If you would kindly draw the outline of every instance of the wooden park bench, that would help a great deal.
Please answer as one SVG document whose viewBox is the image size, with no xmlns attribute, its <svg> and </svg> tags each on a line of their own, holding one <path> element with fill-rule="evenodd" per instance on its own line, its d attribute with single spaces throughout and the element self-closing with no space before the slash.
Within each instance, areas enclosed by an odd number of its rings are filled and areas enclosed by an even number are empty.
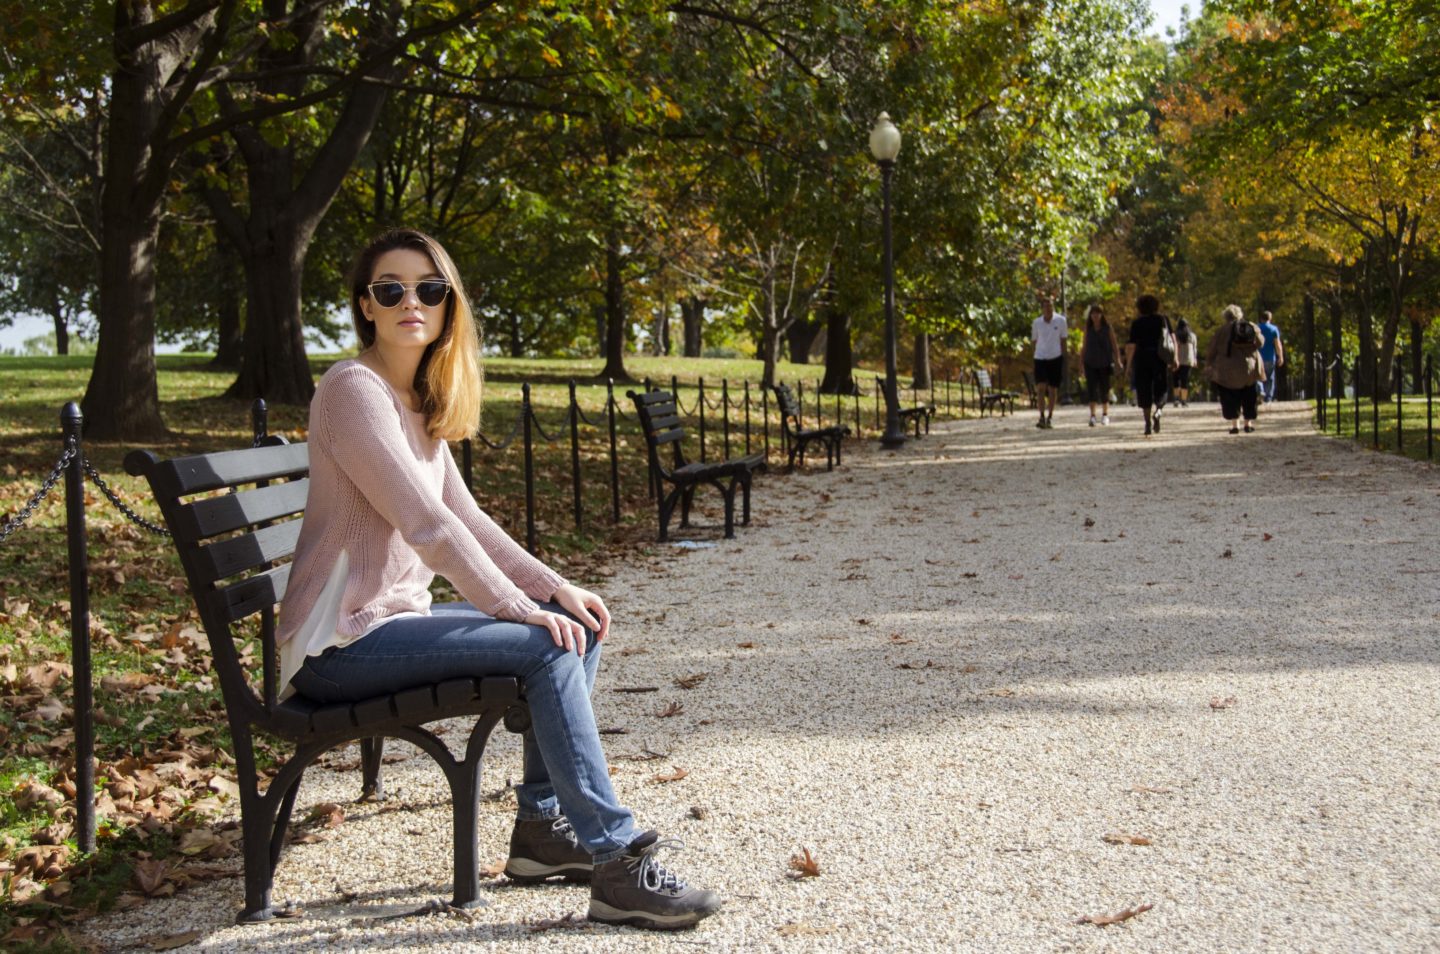
<svg viewBox="0 0 1440 954">
<path fill-rule="evenodd" d="M 822 426 L 813 428 L 805 428 L 802 421 L 801 410 L 795 394 L 788 384 L 778 383 L 772 386 L 781 419 L 782 433 L 788 449 L 788 469 L 794 471 L 798 455 L 799 462 L 803 467 L 807 446 L 813 442 L 823 445 L 827 455 L 827 470 L 832 470 L 835 464 L 842 463 L 842 440 L 850 433 L 848 427 L 841 425 Z"/>
<path fill-rule="evenodd" d="M 275 640 L 275 609 L 283 598 L 308 492 L 308 447 L 274 438 L 269 446 L 160 460 L 151 451 L 134 451 L 124 461 L 129 474 L 146 477 L 173 538 L 208 639 L 227 710 L 240 792 L 246 902 L 236 921 L 258 923 L 274 916 L 270 894 L 302 774 L 324 751 L 359 740 L 363 773 L 362 798 L 383 796 L 380 769 L 385 736 L 409 741 L 433 758 L 447 776 L 453 804 L 454 907 L 480 906 L 476 836 L 482 756 L 494 727 L 503 719 L 508 730 L 524 732 L 530 716 L 517 678 L 454 679 L 350 703 L 319 704 L 297 695 L 278 702 L 278 658 Z M 294 744 L 294 754 L 278 768 L 263 794 L 259 789 L 254 738 L 256 732 Z M 455 758 L 441 739 L 423 727 L 438 719 L 476 715 L 463 758 Z M 260 672 L 248 672 L 240 651 L 253 634 L 259 634 Z"/>
<path fill-rule="evenodd" d="M 972 372 L 973 381 L 977 394 L 977 402 L 983 415 L 989 411 L 998 409 L 1003 416 L 1008 405 L 1009 413 L 1014 414 L 1015 401 L 1019 396 L 1017 392 L 993 388 L 990 373 L 985 369 L 977 369 Z"/>
<path fill-rule="evenodd" d="M 907 422 L 913 424 L 915 437 L 918 439 L 921 435 L 921 425 L 923 421 L 925 435 L 929 434 L 931 421 L 937 409 L 932 405 L 921 403 L 908 407 L 899 407 L 898 413 L 902 429 L 906 426 Z"/>
<path fill-rule="evenodd" d="M 678 500 L 681 508 L 680 527 L 689 527 L 689 514 L 695 489 L 702 484 L 709 484 L 719 490 L 724 500 L 724 537 L 734 538 L 734 499 L 737 486 L 742 492 L 742 523 L 748 524 L 750 519 L 750 491 L 754 473 L 765 468 L 765 454 L 758 454 L 718 461 L 690 462 L 685 456 L 682 447 L 686 433 L 680 417 L 675 397 L 671 392 L 657 389 L 645 392 L 627 391 L 635 405 L 647 446 L 650 477 L 655 488 L 659 511 L 659 542 L 668 541 L 668 524 Z M 662 457 L 661 447 L 666 444 L 672 445 L 672 463 L 667 466 Z M 666 483 L 673 488 L 666 492 Z"/>
</svg>

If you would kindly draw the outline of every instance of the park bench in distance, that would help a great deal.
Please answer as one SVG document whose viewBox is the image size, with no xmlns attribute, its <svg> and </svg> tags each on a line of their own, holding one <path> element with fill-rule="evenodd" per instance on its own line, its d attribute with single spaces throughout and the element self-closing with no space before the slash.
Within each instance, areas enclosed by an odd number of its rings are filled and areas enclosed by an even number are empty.
<svg viewBox="0 0 1440 954">
<path fill-rule="evenodd" d="M 998 409 L 1003 416 L 1008 405 L 1009 413 L 1014 414 L 1015 401 L 1019 395 L 1013 391 L 996 389 L 992 385 L 991 377 L 987 369 L 977 369 L 972 372 L 973 380 L 977 393 L 977 399 L 982 415 L 991 410 Z"/>
<path fill-rule="evenodd" d="M 750 495 L 753 473 L 766 467 L 764 454 L 707 462 L 688 462 L 682 448 L 685 435 L 674 394 L 660 389 L 645 392 L 627 391 L 635 405 L 647 446 L 650 478 L 655 488 L 659 511 L 659 542 L 668 541 L 668 524 L 678 500 L 681 507 L 681 527 L 689 527 L 689 513 L 695 489 L 701 484 L 710 484 L 721 492 L 724 502 L 724 535 L 728 540 L 734 537 L 734 497 L 737 486 L 741 489 L 743 504 L 742 524 L 750 521 Z M 673 464 L 666 467 L 660 449 L 665 443 L 673 446 Z M 667 493 L 664 484 L 673 485 Z"/>
<path fill-rule="evenodd" d="M 1038 408 L 1039 402 L 1034 375 L 1032 371 L 1023 371 L 1022 378 L 1026 391 L 1026 395 L 1031 408 Z"/>
<path fill-rule="evenodd" d="M 772 386 L 781 419 L 782 431 L 788 450 L 788 469 L 794 471 L 798 455 L 799 463 L 803 466 L 807 446 L 812 442 L 819 442 L 825 447 L 827 458 L 827 470 L 832 470 L 835 464 L 841 463 L 841 447 L 843 440 L 849 433 L 849 428 L 842 425 L 823 426 L 814 428 L 805 428 L 801 419 L 801 410 L 795 395 L 788 384 L 778 383 Z"/>
<path fill-rule="evenodd" d="M 925 434 L 929 434 L 931 420 L 937 410 L 933 405 L 921 403 L 908 407 L 900 407 L 897 412 L 901 423 L 902 431 L 908 421 L 914 426 L 914 434 L 917 439 L 921 436 L 921 424 L 923 420 Z"/>
<path fill-rule="evenodd" d="M 273 438 L 270 446 L 184 457 L 161 462 L 151 451 L 132 451 L 124 461 L 129 474 L 146 477 L 173 537 L 210 645 L 227 710 L 240 792 L 246 903 L 236 922 L 256 923 L 273 917 L 270 893 L 302 774 L 321 754 L 338 745 L 360 740 L 363 772 L 362 797 L 382 797 L 380 770 L 384 736 L 407 740 L 432 757 L 447 776 L 453 801 L 454 906 L 464 908 L 480 906 L 476 836 L 481 760 L 490 733 L 502 718 L 510 731 L 522 732 L 530 721 L 517 678 L 454 679 L 352 703 L 318 704 L 297 695 L 277 702 L 278 661 L 273 612 L 284 596 L 297 538 L 308 492 L 308 446 Z M 295 753 L 279 768 L 263 795 L 258 790 L 253 733 L 258 731 L 294 743 Z M 476 715 L 463 759 L 454 759 L 443 740 L 422 727 L 434 720 Z M 258 616 L 261 673 L 247 673 L 240 649 L 249 637 L 246 622 Z"/>
</svg>

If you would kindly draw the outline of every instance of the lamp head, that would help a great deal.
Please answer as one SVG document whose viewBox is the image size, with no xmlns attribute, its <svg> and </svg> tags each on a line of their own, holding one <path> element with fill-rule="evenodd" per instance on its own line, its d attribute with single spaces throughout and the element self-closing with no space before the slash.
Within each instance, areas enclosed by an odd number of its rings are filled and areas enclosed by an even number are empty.
<svg viewBox="0 0 1440 954">
<path fill-rule="evenodd" d="M 882 111 L 870 133 L 869 144 L 872 154 L 876 160 L 883 163 L 894 162 L 898 156 L 901 145 L 901 135 L 897 127 L 892 123 L 888 113 Z"/>
</svg>

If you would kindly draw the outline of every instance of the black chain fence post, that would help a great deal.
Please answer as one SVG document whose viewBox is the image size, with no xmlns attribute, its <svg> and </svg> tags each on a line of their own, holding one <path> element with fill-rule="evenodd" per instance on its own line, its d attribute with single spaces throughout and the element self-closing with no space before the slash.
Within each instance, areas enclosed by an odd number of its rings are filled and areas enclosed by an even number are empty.
<svg viewBox="0 0 1440 954">
<path fill-rule="evenodd" d="M 1354 403 L 1354 419 L 1353 424 L 1354 438 L 1357 442 L 1360 437 L 1360 407 L 1361 393 L 1360 370 L 1361 366 L 1358 355 L 1353 365 L 1352 378 L 1352 388 Z"/>
<path fill-rule="evenodd" d="M 1372 356 L 1372 371 L 1371 392 L 1372 414 L 1372 441 L 1373 449 L 1379 449 L 1379 406 L 1380 400 L 1379 377 L 1380 366 L 1378 350 Z"/>
<path fill-rule="evenodd" d="M 1395 360 L 1395 368 L 1393 377 L 1396 396 L 1396 452 L 1403 454 L 1403 359 L 1397 356 Z"/>
<path fill-rule="evenodd" d="M 571 378 L 569 382 L 569 407 L 574 519 L 576 531 L 582 530 L 583 519 L 581 474 L 578 431 L 579 423 L 579 409 L 577 400 L 575 379 Z"/>
<path fill-rule="evenodd" d="M 762 381 L 761 386 L 762 422 L 762 429 L 765 459 L 768 464 L 770 450 L 769 428 L 768 411 L 768 403 L 769 389 L 765 387 Z"/>
<path fill-rule="evenodd" d="M 522 383 L 522 396 L 521 419 L 523 438 L 525 489 L 525 507 L 527 550 L 533 555 L 536 551 L 536 535 L 534 493 L 534 473 L 531 400 L 530 395 L 530 383 Z"/>
<path fill-rule="evenodd" d="M 261 445 L 268 436 L 268 406 L 263 398 L 257 398 L 253 403 L 251 409 L 252 437 L 252 446 L 257 447 Z"/>
<path fill-rule="evenodd" d="M 1424 367 L 1424 388 L 1426 403 L 1426 430 L 1427 460 L 1433 460 L 1433 368 L 1432 364 L 1433 356 L 1427 354 Z"/>
<path fill-rule="evenodd" d="M 745 439 L 745 453 L 747 456 L 751 454 L 751 401 L 750 382 L 746 378 L 743 383 L 744 391 L 744 417 Z"/>
<path fill-rule="evenodd" d="M 703 377 L 699 377 L 697 389 L 697 407 L 699 415 L 699 456 L 702 463 L 706 461 L 706 418 L 705 414 L 706 408 L 704 381 Z M 677 397 L 677 411 L 678 409 L 678 395 Z"/>
<path fill-rule="evenodd" d="M 616 409 L 613 378 L 607 378 L 607 404 L 610 462 L 610 475 L 612 502 L 612 521 L 618 525 L 620 518 L 620 498 L 618 486 L 618 462 L 616 424 Z"/>
<path fill-rule="evenodd" d="M 730 449 L 730 426 L 728 388 L 728 378 L 722 378 L 722 394 L 721 398 L 722 408 L 723 448 L 723 458 L 728 460 L 731 456 Z"/>
<path fill-rule="evenodd" d="M 94 723 L 88 587 L 88 569 L 83 447 L 81 441 L 83 416 L 76 402 L 68 402 L 61 411 L 61 420 L 65 445 L 73 454 L 65 469 L 66 516 L 70 588 L 72 676 L 75 746 L 76 836 L 79 849 L 87 855 L 96 849 L 96 826 L 94 796 Z"/>
</svg>

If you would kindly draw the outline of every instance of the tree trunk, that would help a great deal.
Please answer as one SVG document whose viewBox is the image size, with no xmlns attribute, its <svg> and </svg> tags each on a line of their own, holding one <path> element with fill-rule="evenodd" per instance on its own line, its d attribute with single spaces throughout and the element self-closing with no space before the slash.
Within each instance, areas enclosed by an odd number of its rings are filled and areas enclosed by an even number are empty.
<svg viewBox="0 0 1440 954">
<path fill-rule="evenodd" d="M 914 340 L 913 388 L 917 390 L 925 390 L 931 387 L 931 374 L 929 350 L 929 335 L 924 332 L 917 332 Z"/>
<path fill-rule="evenodd" d="M 51 315 L 55 330 L 56 352 L 58 356 L 68 356 L 69 341 L 68 320 L 57 300 L 54 305 Z"/>
<path fill-rule="evenodd" d="M 691 296 L 681 301 L 681 306 L 683 329 L 683 356 L 688 357 L 701 357 L 703 349 L 702 336 L 704 314 L 706 301 L 696 296 Z"/>
<path fill-rule="evenodd" d="M 853 354 L 851 338 L 851 317 L 849 312 L 833 306 L 825 306 L 826 335 L 825 358 L 825 373 L 820 388 L 821 393 L 853 395 L 857 389 L 853 373 Z"/>
<path fill-rule="evenodd" d="M 307 404 L 313 395 L 314 385 L 305 352 L 300 311 L 300 295 L 305 253 L 304 248 L 278 241 L 247 252 L 245 258 L 247 297 L 246 331 L 241 371 L 225 396 L 243 399 L 263 398 L 270 403 Z M 276 233 L 276 239 L 289 237 Z M 301 240 L 308 244 L 308 234 Z"/>
<path fill-rule="evenodd" d="M 520 315 L 512 311 L 507 315 L 509 327 L 509 353 L 512 358 L 520 358 L 524 356 L 524 346 Z"/>
<path fill-rule="evenodd" d="M 791 363 L 809 365 L 810 352 L 823 326 L 819 320 L 795 320 L 787 330 L 786 337 Z"/>
<path fill-rule="evenodd" d="M 150 42 L 131 48 L 117 48 L 117 64 L 110 77 L 111 91 L 101 206 L 101 241 L 97 349 L 92 372 L 82 403 L 87 438 L 103 440 L 157 441 L 169 436 L 159 411 L 154 350 L 155 324 L 155 266 L 161 205 L 173 158 L 153 151 L 164 148 L 168 131 L 163 96 L 173 71 L 199 36 L 171 34 L 165 42 Z M 154 9 L 147 3 L 117 3 L 114 9 L 114 29 L 116 36 L 154 21 Z"/>
<path fill-rule="evenodd" d="M 623 262 L 619 229 L 612 226 L 607 232 L 605 256 L 606 261 L 605 312 L 605 365 L 599 376 L 619 381 L 631 381 L 624 364 L 624 353 L 627 323 L 625 309 L 622 268 Z"/>
<path fill-rule="evenodd" d="M 237 268 L 235 258 L 230 254 L 221 254 L 217 251 L 217 267 L 222 278 L 217 309 L 219 320 L 216 355 L 209 366 L 219 369 L 237 371 L 241 368 L 244 348 L 241 305 L 244 283 L 243 269 Z"/>
<path fill-rule="evenodd" d="M 663 301 L 656 311 L 655 318 L 652 328 L 652 351 L 657 356 L 668 356 L 671 352 L 669 304 Z"/>
</svg>

